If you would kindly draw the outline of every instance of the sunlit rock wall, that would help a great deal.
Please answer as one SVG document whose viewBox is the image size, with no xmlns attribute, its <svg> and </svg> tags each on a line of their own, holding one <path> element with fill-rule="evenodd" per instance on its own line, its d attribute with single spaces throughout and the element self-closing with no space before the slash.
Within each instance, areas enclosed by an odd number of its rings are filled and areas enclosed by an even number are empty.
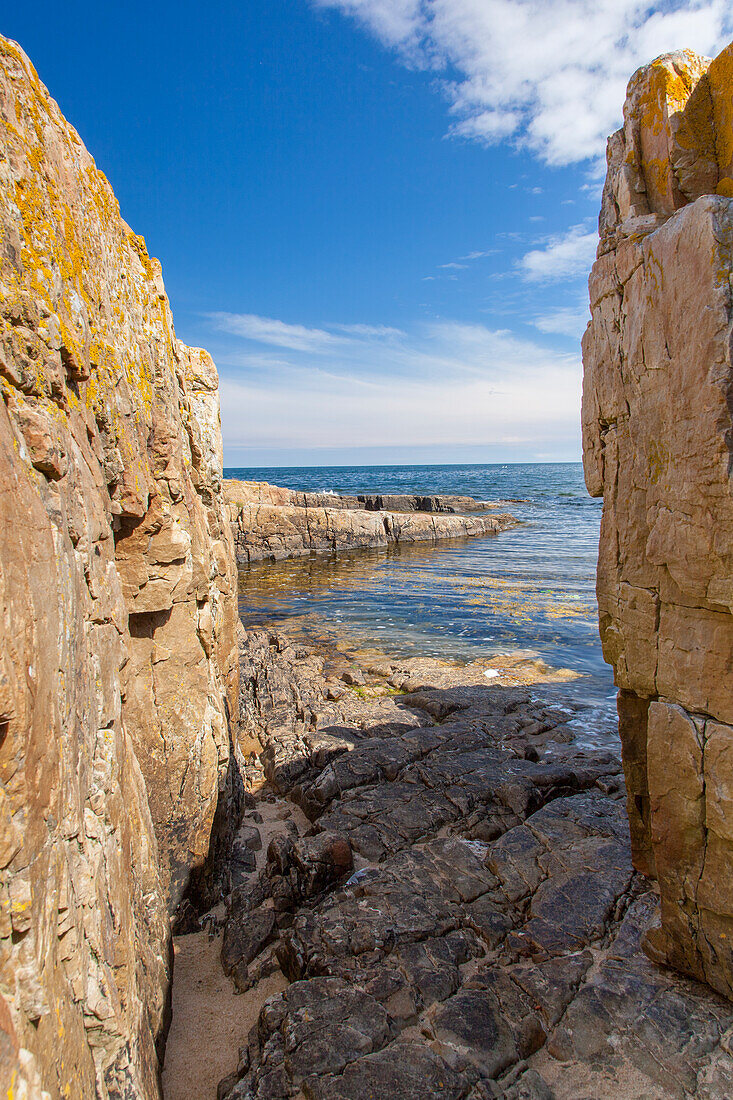
<svg viewBox="0 0 733 1100">
<path fill-rule="evenodd" d="M 175 905 L 190 873 L 206 856 L 219 790 L 226 787 L 238 694 L 234 595 L 236 578 L 230 529 L 221 494 L 221 446 L 216 369 L 207 355 L 177 342 L 158 264 L 122 219 L 111 188 L 17 46 L 0 38 L 0 595 L 0 1083 L 7 1096 L 157 1097 L 156 1041 L 164 1030 L 168 989 L 169 909 Z"/>
<path fill-rule="evenodd" d="M 731 476 L 733 437 L 733 373 L 731 362 L 733 228 L 733 46 L 712 62 L 685 51 L 660 58 L 631 77 L 621 129 L 609 139 L 607 176 L 600 219 L 600 248 L 590 279 L 592 320 L 584 338 L 583 459 L 589 492 L 604 497 L 598 571 L 600 626 L 605 656 L 615 669 L 635 865 L 659 879 L 663 926 L 647 938 L 649 953 L 733 995 L 733 502 Z"/>
</svg>

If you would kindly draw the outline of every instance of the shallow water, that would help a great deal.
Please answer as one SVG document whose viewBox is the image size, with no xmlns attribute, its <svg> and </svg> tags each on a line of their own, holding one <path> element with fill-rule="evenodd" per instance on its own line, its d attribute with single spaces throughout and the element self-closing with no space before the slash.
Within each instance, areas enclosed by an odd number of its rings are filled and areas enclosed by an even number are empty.
<svg viewBox="0 0 733 1100">
<path fill-rule="evenodd" d="M 373 646 L 399 656 L 425 655 L 470 660 L 521 648 L 551 664 L 583 674 L 564 688 L 565 694 L 590 703 L 601 726 L 613 720 L 615 693 L 610 669 L 603 662 L 598 634 L 594 579 L 602 503 L 587 496 L 580 463 L 494 465 L 227 469 L 226 476 L 267 481 L 294 489 L 310 491 L 463 494 L 486 500 L 513 500 L 504 507 L 522 521 L 520 526 L 496 536 L 439 544 L 295 559 L 279 563 L 257 563 L 240 571 L 240 611 L 245 625 L 272 623 L 316 638 L 337 637 L 360 646 Z"/>
</svg>

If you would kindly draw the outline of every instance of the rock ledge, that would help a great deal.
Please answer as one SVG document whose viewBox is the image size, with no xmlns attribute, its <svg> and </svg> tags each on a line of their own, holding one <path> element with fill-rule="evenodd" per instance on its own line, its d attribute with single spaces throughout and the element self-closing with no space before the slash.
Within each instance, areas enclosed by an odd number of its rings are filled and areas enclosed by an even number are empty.
<svg viewBox="0 0 733 1100">
<path fill-rule="evenodd" d="M 224 485 L 238 564 L 262 560 L 276 560 L 309 554 L 369 548 L 378 549 L 390 546 L 497 534 L 518 522 L 510 514 L 466 515 L 462 512 L 482 512 L 497 507 L 497 503 L 477 501 L 469 497 L 446 496 L 366 495 L 345 497 L 324 493 L 301 493 L 264 483 L 227 480 Z"/>
</svg>

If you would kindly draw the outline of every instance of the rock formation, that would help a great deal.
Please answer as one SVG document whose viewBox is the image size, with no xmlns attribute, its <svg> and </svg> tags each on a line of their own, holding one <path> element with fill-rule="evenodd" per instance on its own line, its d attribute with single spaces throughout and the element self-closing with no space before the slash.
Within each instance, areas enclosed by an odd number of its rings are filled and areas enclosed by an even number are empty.
<svg viewBox="0 0 733 1100">
<path fill-rule="evenodd" d="M 662 925 L 645 938 L 649 954 L 706 981 L 728 996 L 733 996 L 733 503 L 731 475 L 733 452 L 733 373 L 731 362 L 733 231 L 733 45 L 711 62 L 687 51 L 661 57 L 631 77 L 624 113 L 624 127 L 609 139 L 607 176 L 600 219 L 600 248 L 590 279 L 592 320 L 584 338 L 584 464 L 589 492 L 604 497 L 598 576 L 600 625 L 605 657 L 615 668 L 635 866 L 658 879 L 662 903 Z"/>
<path fill-rule="evenodd" d="M 454 514 L 459 511 L 486 510 L 494 505 L 465 497 L 361 495 L 357 497 L 340 496 L 323 493 L 301 493 L 265 483 L 226 480 L 225 489 L 238 563 L 243 564 L 264 559 L 278 560 L 312 553 L 370 548 L 377 549 L 393 545 L 495 534 L 515 524 L 514 518 L 507 514 L 469 516 Z"/>
<path fill-rule="evenodd" d="M 512 501 L 481 501 L 472 497 L 452 494 L 439 495 L 363 493 L 356 495 L 343 495 L 328 491 L 320 492 L 307 492 L 291 490 L 265 482 L 226 479 L 225 488 L 227 498 L 240 504 L 263 504 L 279 507 L 286 506 L 377 511 L 382 510 L 400 512 L 454 513 L 481 512 Z"/>
<path fill-rule="evenodd" d="M 622 769 L 613 735 L 608 747 L 582 748 L 584 710 L 546 688 L 522 686 L 523 666 L 496 655 L 488 682 L 486 660 L 468 663 L 305 646 L 280 631 L 254 630 L 242 652 L 242 703 L 264 749 L 260 758 L 267 782 L 257 785 L 234 848 L 227 902 L 202 918 L 206 931 L 183 939 L 201 942 L 217 931 L 221 964 L 241 993 L 240 1030 L 220 1028 L 215 1057 L 229 1040 L 229 1058 L 218 1057 L 220 1100 L 365 1100 L 419 1097 L 423 1100 L 579 1100 L 727 1100 L 733 1093 L 733 1005 L 706 987 L 649 961 L 639 943 L 659 911 L 653 884 L 632 868 Z M 179 1000 L 166 1069 L 169 1100 L 187 1100 L 198 1072 L 197 1097 L 215 1093 L 190 1038 L 206 1008 L 197 998 L 194 1016 Z"/>
<path fill-rule="evenodd" d="M 3 229 L 0 262 L 0 579 L 3 621 L 0 636 L 0 1082 L 9 1096 L 156 1097 L 159 1089 L 156 1041 L 164 1034 L 169 975 L 167 911 L 180 899 L 191 870 L 205 862 L 220 787 L 226 790 L 238 696 L 234 556 L 222 489 L 217 374 L 207 354 L 177 341 L 158 264 L 122 219 L 110 186 L 16 44 L 0 38 L 0 221 Z"/>
</svg>

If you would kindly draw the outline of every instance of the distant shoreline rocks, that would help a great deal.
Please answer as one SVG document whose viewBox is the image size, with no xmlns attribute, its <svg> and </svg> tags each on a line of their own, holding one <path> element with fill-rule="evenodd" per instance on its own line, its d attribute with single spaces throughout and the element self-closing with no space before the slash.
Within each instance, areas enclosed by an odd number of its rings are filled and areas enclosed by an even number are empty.
<svg viewBox="0 0 733 1100">
<path fill-rule="evenodd" d="M 291 490 L 264 482 L 225 480 L 224 488 L 239 566 L 264 559 L 276 561 L 307 554 L 361 549 L 378 549 L 396 545 L 498 534 L 519 522 L 509 513 L 485 514 L 507 502 L 476 501 L 473 497 L 451 495 L 361 494 L 357 496 L 341 496 L 330 492 L 312 493 Z"/>
</svg>

